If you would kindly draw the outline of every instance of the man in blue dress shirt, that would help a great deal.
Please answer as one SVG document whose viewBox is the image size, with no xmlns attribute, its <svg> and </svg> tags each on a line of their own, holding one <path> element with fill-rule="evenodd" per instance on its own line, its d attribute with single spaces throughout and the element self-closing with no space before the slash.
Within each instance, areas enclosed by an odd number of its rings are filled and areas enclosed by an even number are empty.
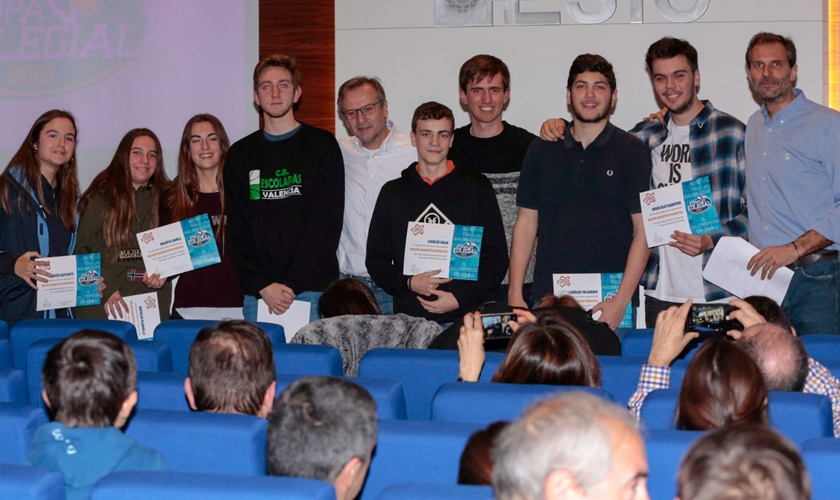
<svg viewBox="0 0 840 500">
<path fill-rule="evenodd" d="M 795 45 L 790 38 L 763 32 L 753 36 L 746 53 L 747 71 L 752 90 L 764 105 L 749 120 L 746 133 L 746 181 L 751 243 L 761 249 L 747 264 L 753 274 L 760 272 L 762 279 L 769 278 L 782 266 L 793 267 L 795 274 L 782 305 L 800 334 L 826 333 L 840 334 L 838 315 L 838 254 L 840 233 L 840 113 L 808 100 L 801 90 L 794 88 L 797 72 Z"/>
</svg>

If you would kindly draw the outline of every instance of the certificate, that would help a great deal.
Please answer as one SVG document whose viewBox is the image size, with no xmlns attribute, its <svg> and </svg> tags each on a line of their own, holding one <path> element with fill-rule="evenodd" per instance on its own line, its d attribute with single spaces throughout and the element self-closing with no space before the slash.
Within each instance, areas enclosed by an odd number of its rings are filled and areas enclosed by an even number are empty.
<svg viewBox="0 0 840 500">
<path fill-rule="evenodd" d="M 158 274 L 163 278 L 172 276 L 221 262 L 214 234 L 207 213 L 136 234 L 139 244 L 147 274 Z"/>
<path fill-rule="evenodd" d="M 569 295 L 577 300 L 584 310 L 589 311 L 596 305 L 604 300 L 614 298 L 624 273 L 561 273 L 553 275 L 553 292 L 555 296 Z M 634 328 L 635 326 L 632 321 L 632 304 L 628 304 L 626 311 L 620 323 L 618 328 Z"/>
<path fill-rule="evenodd" d="M 705 234 L 721 230 L 721 225 L 714 203 L 708 177 L 704 177 L 640 193 L 641 209 L 648 247 L 652 248 L 669 243 L 674 230 L 697 235 Z"/>
<path fill-rule="evenodd" d="M 440 269 L 440 273 L 434 276 L 440 278 L 449 278 L 461 280 L 477 281 L 483 228 L 478 226 L 463 226 L 448 224 L 436 224 L 416 222 L 408 222 L 405 250 L 403 274 L 412 276 L 423 272 Z"/>
<path fill-rule="evenodd" d="M 123 310 L 123 317 L 115 317 L 108 313 L 108 320 L 126 321 L 131 323 L 135 326 L 138 340 L 152 340 L 155 328 L 161 323 L 160 307 L 157 292 L 122 297 L 128 306 L 128 311 Z"/>
<path fill-rule="evenodd" d="M 36 310 L 40 311 L 63 308 L 100 304 L 100 296 L 96 284 L 101 276 L 100 253 L 51 257 L 41 259 L 50 263 L 46 269 L 54 276 L 45 283 L 38 282 Z"/>
</svg>

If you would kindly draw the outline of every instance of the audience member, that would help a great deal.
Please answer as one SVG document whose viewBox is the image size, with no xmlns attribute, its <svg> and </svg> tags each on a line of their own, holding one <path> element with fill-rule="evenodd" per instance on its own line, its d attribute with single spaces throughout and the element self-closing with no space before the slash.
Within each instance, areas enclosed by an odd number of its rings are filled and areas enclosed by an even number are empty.
<svg viewBox="0 0 840 500">
<path fill-rule="evenodd" d="M 158 452 L 140 445 L 121 431 L 137 402 L 136 379 L 137 373 L 134 355 L 124 341 L 111 334 L 96 330 L 81 330 L 63 340 L 49 351 L 42 372 L 43 388 L 42 395 L 53 421 L 40 427 L 35 431 L 27 460 L 28 464 L 61 473 L 64 477 L 67 500 L 88 500 L 92 488 L 97 481 L 111 472 L 133 470 L 166 471 L 169 467 Z"/>
<path fill-rule="evenodd" d="M 535 317 L 531 312 L 517 310 L 519 322 L 511 322 L 510 326 L 514 331 L 504 359 L 492 378 L 492 382 L 527 384 L 569 385 L 595 387 L 601 387 L 600 367 L 595 356 L 584 339 L 559 315 L 549 312 L 544 312 Z M 469 313 L 465 316 L 458 344 L 460 365 L 459 380 L 473 382 L 478 381 L 485 360 L 484 343 L 485 336 L 480 313 Z"/>
<path fill-rule="evenodd" d="M 493 475 L 494 498 L 498 500 L 558 500 L 567 498 L 607 500 L 645 500 L 649 498 L 647 490 L 648 467 L 643 441 L 628 413 L 618 406 L 586 393 L 569 393 L 544 400 L 526 411 L 525 415 L 502 431 L 497 440 L 493 453 Z"/>
<path fill-rule="evenodd" d="M 331 482 L 335 486 L 337 500 L 352 500 L 356 498 L 364 483 L 377 437 L 376 404 L 366 390 L 347 380 L 329 377 L 307 377 L 295 381 L 282 392 L 268 418 L 266 460 L 269 475 L 302 477 Z"/>
<path fill-rule="evenodd" d="M 296 121 L 294 111 L 302 92 L 296 60 L 289 56 L 275 54 L 264 58 L 256 65 L 253 74 L 254 101 L 262 116 L 264 127 L 233 144 L 228 153 L 224 170 L 224 188 L 231 248 L 239 277 L 245 293 L 243 312 L 245 320 L 257 320 L 258 298 L 263 300 L 271 314 L 283 314 L 296 300 L 310 302 L 310 322 L 319 318 L 317 303 L 322 291 L 338 276 L 338 261 L 336 255 L 342 224 L 344 205 L 344 171 L 340 150 L 334 136 L 330 132 Z"/>
<path fill-rule="evenodd" d="M 228 320 L 202 329 L 195 338 L 189 353 L 189 374 L 184 383 L 185 394 L 192 409 L 211 412 L 248 414 L 266 418 L 273 405 L 276 388 L 276 375 L 271 342 L 263 330 L 252 323 L 240 320 Z"/>
<path fill-rule="evenodd" d="M 701 346 L 688 365 L 680 391 L 676 416 L 676 428 L 688 430 L 706 430 L 744 423 L 761 424 L 768 425 L 767 415 L 768 393 L 762 374 L 753 358 L 739 346 L 725 339 L 709 339 Z"/>
<path fill-rule="evenodd" d="M 104 319 L 108 316 L 123 320 L 129 309 L 123 297 L 157 291 L 160 320 L 165 321 L 169 318 L 171 299 L 171 283 L 157 274 L 147 275 L 136 234 L 160 226 L 159 209 L 163 193 L 168 185 L 160 141 L 150 129 L 138 128 L 130 131 L 122 138 L 109 165 L 95 177 L 79 202 L 80 217 L 75 253 L 79 254 L 100 253 L 102 275 L 108 287 L 108 298 L 104 305 L 76 307 L 76 317 Z"/>
<path fill-rule="evenodd" d="M 359 280 L 371 289 L 375 295 L 379 310 L 386 315 L 393 315 L 393 298 L 372 280 L 367 270 L 365 262 L 368 231 L 375 204 L 382 186 L 388 181 L 398 178 L 404 169 L 417 160 L 417 153 L 408 136 L 399 132 L 388 116 L 388 104 L 383 86 L 378 78 L 358 76 L 346 81 L 339 87 L 337 105 L 344 122 L 352 136 L 338 140 L 344 161 L 345 183 L 345 196 L 344 219 L 338 250 L 339 269 L 342 277 Z"/>
<path fill-rule="evenodd" d="M 230 317 L 241 310 L 244 296 L 229 249 L 229 240 L 226 236 L 225 198 L 223 184 L 223 170 L 230 144 L 227 134 L 221 122 L 215 116 L 208 114 L 198 114 L 189 119 L 182 133 L 178 159 L 178 174 L 165 194 L 163 204 L 165 208 L 162 225 L 204 214 L 208 214 L 222 261 L 218 264 L 196 269 L 179 276 L 175 291 L 172 318 L 208 319 L 208 315 L 215 314 L 217 318 Z"/>
<path fill-rule="evenodd" d="M 354 278 L 341 278 L 333 282 L 323 293 L 318 302 L 321 319 L 345 315 L 378 315 L 382 314 L 377 303 L 377 299 L 373 291 L 362 282 Z"/>
<path fill-rule="evenodd" d="M 492 451 L 498 436 L 511 422 L 499 421 L 491 424 L 486 428 L 478 431 L 470 436 L 461 455 L 458 476 L 458 484 L 473 485 L 492 485 Z"/>
<path fill-rule="evenodd" d="M 507 265 L 507 253 L 501 216 L 491 183 L 483 175 L 456 167 L 447 157 L 452 141 L 454 118 L 450 108 L 435 102 L 427 102 L 417 108 L 412 119 L 412 144 L 417 148 L 418 162 L 405 169 L 400 178 L 386 183 L 381 190 L 371 221 L 367 245 L 366 263 L 368 271 L 376 283 L 394 297 L 394 310 L 443 323 L 454 322 L 466 312 L 477 309 L 503 278 Z M 483 228 L 480 243 L 468 249 L 478 253 L 479 265 L 473 279 L 436 278 L 441 270 L 437 269 L 411 274 L 404 274 L 408 222 L 414 229 L 413 234 L 423 234 L 425 224 L 450 224 Z"/>
<path fill-rule="evenodd" d="M 680 465 L 677 482 L 678 488 L 678 500 L 811 500 L 811 487 L 808 473 L 796 447 L 781 435 L 767 426 L 742 425 L 726 427 L 703 436 L 691 447 Z"/>
</svg>

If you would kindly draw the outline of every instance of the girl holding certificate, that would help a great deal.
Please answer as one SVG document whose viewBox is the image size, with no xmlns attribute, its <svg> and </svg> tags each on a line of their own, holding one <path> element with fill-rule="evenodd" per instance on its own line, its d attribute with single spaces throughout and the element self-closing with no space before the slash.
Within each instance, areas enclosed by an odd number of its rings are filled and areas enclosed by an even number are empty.
<svg viewBox="0 0 840 500">
<path fill-rule="evenodd" d="M 78 219 L 76 210 L 79 191 L 75 151 L 76 129 L 74 117 L 68 111 L 50 110 L 37 119 L 0 178 L 0 318 L 10 325 L 22 319 L 41 318 L 70 317 L 70 311 L 65 309 L 36 312 L 37 290 L 36 281 L 45 282 L 52 276 L 47 270 L 48 263 L 33 260 L 73 254 Z"/>
<path fill-rule="evenodd" d="M 192 117 L 187 123 L 182 135 L 179 153 L 178 174 L 164 198 L 164 224 L 178 221 L 206 213 L 211 221 L 221 257 L 221 263 L 181 274 L 176 287 L 172 318 L 208 319 L 208 312 L 205 308 L 218 309 L 220 319 L 241 313 L 244 297 L 234 265 L 226 244 L 225 231 L 226 226 L 225 205 L 222 171 L 230 143 L 223 125 L 214 115 L 200 114 Z"/>
<path fill-rule="evenodd" d="M 95 177 L 79 203 L 80 217 L 76 254 L 101 252 L 102 274 L 109 286 L 105 306 L 77 307 L 77 316 L 81 318 L 105 318 L 109 313 L 112 317 L 124 318 L 128 307 L 123 297 L 157 290 L 162 322 L 168 319 L 171 296 L 171 285 L 156 274 L 150 276 L 146 274 L 136 234 L 159 226 L 159 208 L 163 193 L 169 183 L 164 169 L 161 144 L 157 137 L 150 129 L 132 129 L 123 137 L 110 164 Z"/>
</svg>

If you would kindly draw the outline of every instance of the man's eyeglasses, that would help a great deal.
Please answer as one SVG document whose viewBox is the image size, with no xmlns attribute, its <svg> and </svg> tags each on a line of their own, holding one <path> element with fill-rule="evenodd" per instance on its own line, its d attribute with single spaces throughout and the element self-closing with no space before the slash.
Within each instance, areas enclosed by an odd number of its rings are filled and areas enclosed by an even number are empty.
<svg viewBox="0 0 840 500">
<path fill-rule="evenodd" d="M 369 116 L 373 114 L 376 108 L 376 106 L 385 101 L 384 100 L 380 100 L 376 102 L 365 106 L 360 108 L 356 109 L 343 110 L 342 113 L 346 119 L 352 120 L 357 118 L 359 113 L 365 116 Z"/>
</svg>

